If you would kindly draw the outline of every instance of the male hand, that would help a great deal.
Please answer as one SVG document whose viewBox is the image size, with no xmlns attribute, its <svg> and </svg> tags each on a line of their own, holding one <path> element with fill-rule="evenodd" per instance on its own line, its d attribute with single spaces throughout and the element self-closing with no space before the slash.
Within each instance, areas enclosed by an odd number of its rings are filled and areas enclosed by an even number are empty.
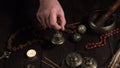
<svg viewBox="0 0 120 68">
<path fill-rule="evenodd" d="M 57 30 L 61 30 L 59 29 L 63 30 L 66 29 L 64 27 L 66 23 L 65 16 L 64 17 L 64 12 L 61 6 L 57 0 L 40 0 L 40 4 L 37 14 L 37 18 L 41 25 L 45 28 L 53 28 Z M 58 25 L 58 20 L 60 20 L 60 22 Z"/>
</svg>

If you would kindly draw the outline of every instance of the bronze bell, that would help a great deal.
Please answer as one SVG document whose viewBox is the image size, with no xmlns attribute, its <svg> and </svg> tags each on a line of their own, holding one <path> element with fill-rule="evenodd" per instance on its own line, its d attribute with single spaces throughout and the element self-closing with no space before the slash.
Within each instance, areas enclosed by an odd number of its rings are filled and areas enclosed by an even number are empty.
<svg viewBox="0 0 120 68">
<path fill-rule="evenodd" d="M 63 36 L 61 32 L 57 31 L 53 36 L 52 41 L 51 39 L 52 44 L 59 45 L 63 44 L 64 42 L 65 41 Z"/>
</svg>

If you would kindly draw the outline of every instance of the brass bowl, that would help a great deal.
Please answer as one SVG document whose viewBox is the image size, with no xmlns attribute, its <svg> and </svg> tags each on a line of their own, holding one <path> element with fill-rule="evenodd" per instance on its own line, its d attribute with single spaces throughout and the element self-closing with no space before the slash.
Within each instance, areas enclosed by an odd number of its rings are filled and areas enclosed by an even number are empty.
<svg viewBox="0 0 120 68">
<path fill-rule="evenodd" d="M 97 23 L 96 22 L 101 16 L 104 12 L 102 10 L 98 10 L 94 12 L 96 13 L 92 14 L 94 15 L 90 17 L 89 25 L 93 30 L 97 32 L 101 32 L 104 33 L 109 31 L 115 28 L 115 24 L 116 22 L 114 14 L 112 15 L 110 15 L 112 16 L 108 18 L 110 19 L 107 19 L 104 23 L 100 25 L 96 25 Z"/>
</svg>

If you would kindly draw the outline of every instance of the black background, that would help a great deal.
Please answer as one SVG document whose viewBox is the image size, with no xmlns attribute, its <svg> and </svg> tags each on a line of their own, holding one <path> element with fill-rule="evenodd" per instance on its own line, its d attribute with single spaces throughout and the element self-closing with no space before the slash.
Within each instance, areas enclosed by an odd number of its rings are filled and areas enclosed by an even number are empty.
<svg viewBox="0 0 120 68">
<path fill-rule="evenodd" d="M 82 41 L 79 43 L 74 43 L 66 39 L 69 38 L 69 35 L 65 34 L 66 42 L 61 46 L 51 47 L 44 48 L 46 47 L 41 47 L 41 44 L 32 44 L 32 46 L 29 46 L 23 49 L 12 53 L 12 54 L 9 59 L 5 60 L 0 60 L 0 68 L 26 68 L 27 64 L 31 63 L 36 65 L 37 67 L 35 68 L 50 68 L 49 66 L 42 64 L 40 64 L 39 60 L 32 60 L 27 58 L 25 54 L 28 49 L 33 48 L 38 52 L 38 59 L 40 55 L 41 56 L 45 56 L 51 59 L 55 62 L 60 65 L 61 63 L 64 59 L 67 54 L 75 51 L 79 52 L 82 56 L 88 56 L 92 57 L 96 59 L 98 63 L 98 68 L 106 68 L 106 66 L 110 60 L 111 57 L 115 51 L 120 46 L 119 42 L 120 38 L 120 35 L 118 34 L 110 38 L 112 39 L 110 39 L 113 49 L 113 51 L 111 52 L 109 41 L 106 42 L 108 42 L 106 46 L 90 50 L 89 50 L 84 49 L 85 42 L 86 43 L 92 40 L 93 41 L 98 41 L 100 35 L 93 32 L 87 33 L 89 32 L 89 28 L 88 31 L 83 37 Z M 5 48 L 7 45 L 7 41 L 10 35 L 19 29 L 22 28 L 32 25 L 35 25 L 39 23 L 36 18 L 36 13 L 39 6 L 39 1 L 37 0 L 0 0 L 0 53 L 2 54 L 5 49 Z M 73 1 L 67 0 L 59 0 L 59 1 L 61 4 L 65 13 L 67 24 L 71 23 L 85 20 L 85 22 L 81 22 L 86 25 L 86 20 L 88 20 L 88 17 L 93 11 L 98 10 L 107 10 L 109 6 L 111 6 L 115 0 L 71 0 Z M 53 31 L 51 30 L 47 30 L 42 33 L 46 34 L 42 36 L 51 36 L 53 35 Z M 116 24 L 118 24 L 117 27 L 119 27 L 120 25 L 119 23 Z M 47 43 L 47 41 L 44 42 Z M 45 44 L 48 45 L 50 44 Z M 41 30 L 40 32 L 42 32 Z M 42 35 L 41 33 L 40 35 Z"/>
</svg>

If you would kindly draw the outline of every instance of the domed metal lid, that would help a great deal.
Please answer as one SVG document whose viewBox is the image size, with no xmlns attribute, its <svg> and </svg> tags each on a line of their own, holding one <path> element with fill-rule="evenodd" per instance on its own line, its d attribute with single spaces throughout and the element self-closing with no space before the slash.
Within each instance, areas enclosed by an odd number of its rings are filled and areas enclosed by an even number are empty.
<svg viewBox="0 0 120 68">
<path fill-rule="evenodd" d="M 81 65 L 82 63 L 82 58 L 80 54 L 76 53 L 71 53 L 67 55 L 66 58 L 66 64 L 71 67 L 74 68 L 75 68 Z"/>
</svg>

